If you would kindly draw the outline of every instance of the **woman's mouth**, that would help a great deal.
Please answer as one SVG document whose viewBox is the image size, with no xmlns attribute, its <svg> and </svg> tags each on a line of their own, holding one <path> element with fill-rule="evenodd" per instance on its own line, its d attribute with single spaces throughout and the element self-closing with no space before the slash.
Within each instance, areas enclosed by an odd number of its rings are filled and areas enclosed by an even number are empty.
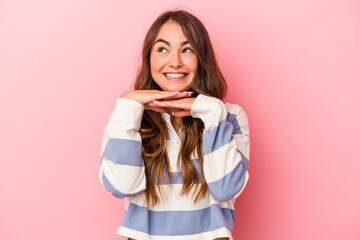
<svg viewBox="0 0 360 240">
<path fill-rule="evenodd" d="M 174 81 L 180 81 L 185 79 L 188 75 L 188 73 L 163 73 L 163 74 L 167 80 Z"/>
</svg>

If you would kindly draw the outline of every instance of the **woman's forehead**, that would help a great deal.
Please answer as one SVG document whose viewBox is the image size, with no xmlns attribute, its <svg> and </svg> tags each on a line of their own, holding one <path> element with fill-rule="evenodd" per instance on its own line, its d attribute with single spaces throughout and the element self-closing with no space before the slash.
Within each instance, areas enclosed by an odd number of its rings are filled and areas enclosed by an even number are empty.
<svg viewBox="0 0 360 240">
<path fill-rule="evenodd" d="M 187 42 L 188 40 L 184 34 L 181 25 L 176 22 L 165 22 L 160 28 L 155 40 L 155 44 L 157 42 L 169 43 L 171 45 L 184 45 L 184 42 Z"/>
</svg>

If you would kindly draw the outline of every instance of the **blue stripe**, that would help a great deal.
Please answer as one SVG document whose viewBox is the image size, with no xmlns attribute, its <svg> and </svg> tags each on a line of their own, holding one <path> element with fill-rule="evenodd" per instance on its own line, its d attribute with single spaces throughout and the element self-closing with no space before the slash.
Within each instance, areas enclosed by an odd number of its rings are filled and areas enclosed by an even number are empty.
<svg viewBox="0 0 360 240">
<path fill-rule="evenodd" d="M 244 157 L 246 156 L 242 154 L 244 153 L 240 152 L 237 148 L 237 153 L 238 151 L 241 155 L 242 161 L 244 161 L 244 164 L 246 171 L 249 171 L 249 162 L 248 158 Z"/>
<path fill-rule="evenodd" d="M 143 191 L 142 189 L 141 191 L 134 193 L 130 194 L 126 194 L 121 192 L 114 188 L 112 184 L 109 181 L 103 173 L 102 180 L 106 189 L 114 196 L 121 199 L 125 197 L 133 196 L 138 194 L 139 193 Z"/>
<path fill-rule="evenodd" d="M 110 161 L 115 163 L 133 166 L 137 166 L 141 167 L 145 165 L 144 164 L 142 156 L 142 145 L 141 141 L 132 140 L 124 139 L 110 138 L 108 142 L 106 144 L 104 152 L 105 152 L 105 158 Z"/>
<path fill-rule="evenodd" d="M 242 134 L 242 132 L 239 124 L 236 117 L 236 114 L 232 114 L 228 112 L 227 116 L 227 120 L 232 123 L 234 127 L 233 134 Z"/>
<path fill-rule="evenodd" d="M 201 179 L 202 173 L 202 169 L 198 159 L 191 159 L 192 162 L 198 174 L 199 178 L 200 179 Z"/>
<path fill-rule="evenodd" d="M 233 170 L 227 174 L 222 178 L 216 181 L 209 183 L 208 184 L 209 191 L 215 200 L 219 201 L 224 202 L 228 201 L 234 198 L 235 194 L 239 192 L 245 181 L 245 176 L 246 168 L 244 162 L 245 161 L 241 161 L 234 170 Z"/>
<path fill-rule="evenodd" d="M 171 172 L 172 180 L 172 184 L 182 184 L 183 182 L 183 181 L 182 177 L 181 177 L 179 172 Z M 166 182 L 164 183 L 162 184 L 169 184 Z"/>
<path fill-rule="evenodd" d="M 182 177 L 179 172 L 170 172 L 170 173 L 172 177 L 172 183 L 170 183 L 167 179 L 167 175 L 164 168 L 163 182 L 159 184 L 161 185 L 174 184 L 183 184 L 183 180 Z M 202 174 L 201 167 L 199 163 L 198 159 L 191 159 L 192 162 L 198 174 L 198 183 L 201 183 Z M 239 153 L 240 153 L 242 160 L 244 164 L 245 170 L 248 171 L 249 167 L 249 160 L 237 149 L 235 150 Z M 155 175 L 155 181 L 154 181 L 156 184 L 156 177 Z M 181 169 L 182 171 L 183 173 L 183 169 Z"/>
<path fill-rule="evenodd" d="M 170 172 L 172 178 L 172 182 L 170 183 L 167 178 L 167 174 L 165 169 L 164 168 L 163 178 L 163 182 L 159 184 L 161 185 L 174 184 L 183 184 L 183 179 L 180 173 L 180 172 Z M 191 159 L 191 161 L 193 164 L 198 174 L 198 179 L 197 183 L 201 183 L 201 170 L 200 165 L 198 161 L 198 159 Z M 181 174 L 182 172 L 183 174 L 183 169 L 181 169 Z M 155 175 L 155 181 L 154 181 L 156 184 L 156 177 Z"/>
<path fill-rule="evenodd" d="M 182 184 L 183 182 L 179 172 L 170 172 L 172 179 L 172 183 L 170 183 L 170 182 L 167 178 L 167 174 L 165 169 L 164 168 L 163 180 L 160 184 L 160 185 L 177 184 Z M 155 181 L 153 182 L 157 183 L 157 176 L 155 176 Z"/>
<path fill-rule="evenodd" d="M 232 135 L 233 131 L 233 125 L 225 119 L 220 122 L 218 126 L 214 128 L 209 132 L 203 135 L 203 152 L 204 156 L 214 151 L 215 151 L 222 146 L 228 143 L 233 139 Z"/>
<path fill-rule="evenodd" d="M 121 225 L 125 227 L 152 235 L 170 236 L 183 235 L 196 234 L 215 230 L 226 226 L 232 232 L 235 215 L 235 211 L 227 208 L 220 208 L 220 206 L 216 204 L 210 206 L 210 207 L 198 210 L 188 211 L 154 211 L 131 203 L 126 213 Z"/>
</svg>

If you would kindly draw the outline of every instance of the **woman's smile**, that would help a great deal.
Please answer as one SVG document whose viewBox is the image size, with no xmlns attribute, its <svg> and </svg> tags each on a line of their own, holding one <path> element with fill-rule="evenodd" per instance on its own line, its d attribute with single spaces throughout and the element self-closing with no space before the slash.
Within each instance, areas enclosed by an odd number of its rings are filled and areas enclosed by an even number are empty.
<svg viewBox="0 0 360 240">
<path fill-rule="evenodd" d="M 180 72 L 168 72 L 163 74 L 167 80 L 172 81 L 181 81 L 185 79 L 189 74 L 188 73 Z"/>
</svg>

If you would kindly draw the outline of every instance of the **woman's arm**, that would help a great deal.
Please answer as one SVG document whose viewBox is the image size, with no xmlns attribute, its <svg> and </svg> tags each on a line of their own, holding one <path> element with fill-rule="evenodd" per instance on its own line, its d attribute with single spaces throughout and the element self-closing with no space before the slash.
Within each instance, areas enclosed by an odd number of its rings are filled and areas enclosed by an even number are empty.
<svg viewBox="0 0 360 240">
<path fill-rule="evenodd" d="M 203 137 L 203 152 L 204 160 L 203 169 L 206 181 L 207 181 L 209 190 L 215 200 L 224 202 L 235 198 L 240 195 L 247 183 L 249 176 L 248 170 L 249 166 L 250 143 L 248 119 L 246 113 L 240 106 L 233 104 L 225 104 L 219 99 L 200 94 L 194 102 L 191 111 L 191 115 L 195 118 L 200 118 L 204 123 L 205 127 Z"/>
<path fill-rule="evenodd" d="M 142 148 L 141 137 L 139 132 L 142 116 L 144 109 L 144 105 L 136 101 L 124 98 L 118 98 L 114 110 L 111 114 L 103 135 L 101 151 L 101 159 L 99 175 L 100 180 L 107 190 L 112 193 L 115 197 L 122 198 L 134 195 L 145 190 L 146 186 L 145 168 L 142 156 Z"/>
<path fill-rule="evenodd" d="M 141 137 L 139 131 L 144 110 L 149 110 L 159 112 L 165 112 L 166 108 L 149 106 L 149 102 L 156 100 L 191 97 L 191 92 L 182 92 L 184 93 L 152 90 L 135 90 L 123 93 L 117 100 L 114 111 L 113 111 L 105 128 L 102 142 L 101 153 L 101 159 L 99 175 L 100 180 L 107 190 L 112 193 L 115 197 L 122 198 L 129 196 L 135 195 L 145 190 L 146 186 L 145 166 L 142 156 L 142 146 Z"/>
<path fill-rule="evenodd" d="M 191 116 L 201 119 L 205 125 L 203 137 L 203 154 L 204 158 L 203 171 L 211 194 L 215 200 L 224 202 L 236 198 L 242 191 L 247 183 L 249 176 L 248 170 L 249 164 L 250 145 L 248 119 L 246 113 L 240 106 L 233 104 L 225 104 L 219 99 L 200 94 L 195 98 L 186 98 L 175 100 L 159 101 L 155 103 L 150 103 L 151 106 L 164 107 L 172 107 L 180 109 L 173 114 L 177 117 Z"/>
</svg>

